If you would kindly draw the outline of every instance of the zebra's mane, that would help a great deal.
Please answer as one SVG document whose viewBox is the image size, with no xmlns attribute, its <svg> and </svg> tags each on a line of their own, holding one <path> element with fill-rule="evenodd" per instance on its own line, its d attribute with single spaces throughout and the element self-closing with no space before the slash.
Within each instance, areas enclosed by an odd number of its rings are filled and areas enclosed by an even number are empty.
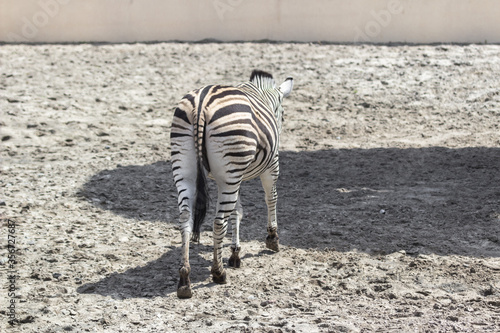
<svg viewBox="0 0 500 333">
<path fill-rule="evenodd" d="M 270 73 L 260 70 L 253 70 L 250 79 L 250 81 L 260 88 L 272 88 L 276 87 L 276 85 L 272 75 Z"/>
</svg>

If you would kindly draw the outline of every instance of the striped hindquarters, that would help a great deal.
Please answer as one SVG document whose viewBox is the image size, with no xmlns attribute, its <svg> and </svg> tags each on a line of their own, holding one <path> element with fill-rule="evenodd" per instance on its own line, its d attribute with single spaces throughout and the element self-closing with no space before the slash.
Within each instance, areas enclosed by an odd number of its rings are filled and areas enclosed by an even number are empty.
<svg viewBox="0 0 500 333">
<path fill-rule="evenodd" d="M 241 181 L 257 177 L 269 169 L 278 174 L 278 162 L 279 128 L 272 105 L 261 89 L 249 81 L 236 87 L 219 85 L 210 85 L 191 92 L 184 96 L 175 110 L 171 128 L 172 166 L 179 197 L 178 202 L 180 211 L 194 211 L 193 237 L 196 238 L 208 204 L 205 176 L 207 174 L 214 179 L 225 194 L 238 191 Z M 235 185 L 237 189 L 229 189 Z"/>
<path fill-rule="evenodd" d="M 278 149 L 278 128 L 273 114 L 266 103 L 260 97 L 256 89 L 241 85 L 237 87 L 214 86 L 205 98 L 206 122 L 206 140 L 205 144 L 209 152 L 208 159 L 211 165 L 210 170 L 214 177 L 222 178 L 225 172 L 228 183 L 250 179 L 259 176 L 270 164 Z"/>
</svg>

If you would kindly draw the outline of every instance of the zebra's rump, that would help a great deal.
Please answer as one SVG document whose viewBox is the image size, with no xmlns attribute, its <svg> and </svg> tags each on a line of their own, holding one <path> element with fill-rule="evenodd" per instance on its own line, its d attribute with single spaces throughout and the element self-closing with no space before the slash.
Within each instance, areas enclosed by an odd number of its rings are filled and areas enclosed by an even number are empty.
<svg viewBox="0 0 500 333">
<path fill-rule="evenodd" d="M 279 132 L 274 112 L 260 90 L 251 83 L 245 83 L 238 86 L 211 85 L 200 88 L 189 93 L 182 99 L 174 113 L 171 135 L 175 147 L 177 141 L 192 140 L 194 144 L 190 150 L 194 148 L 210 178 L 224 180 L 228 182 L 246 180 L 257 177 L 274 163 L 277 163 L 279 139 Z M 188 153 L 186 144 L 180 144 L 179 148 L 184 146 L 184 153 Z"/>
<path fill-rule="evenodd" d="M 228 178 L 238 178 L 245 180 L 257 177 L 268 167 L 277 154 L 278 146 L 278 131 L 272 112 L 265 106 L 264 102 L 246 92 L 239 87 L 228 87 L 222 88 L 214 87 L 215 93 L 211 95 L 205 107 L 206 126 L 205 131 L 205 145 L 212 177 L 219 175 Z"/>
</svg>

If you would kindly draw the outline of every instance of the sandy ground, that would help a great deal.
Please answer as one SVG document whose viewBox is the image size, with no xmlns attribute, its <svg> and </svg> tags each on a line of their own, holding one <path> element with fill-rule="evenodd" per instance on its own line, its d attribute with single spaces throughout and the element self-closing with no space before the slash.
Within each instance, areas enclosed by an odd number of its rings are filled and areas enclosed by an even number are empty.
<svg viewBox="0 0 500 333">
<path fill-rule="evenodd" d="M 164 44 L 143 45 L 0 45 L 0 97 L 2 156 L 0 212 L 2 219 L 0 254 L 1 288 L 0 331 L 25 332 L 407 332 L 496 332 L 500 331 L 500 46 L 482 45 L 391 46 L 280 44 Z M 228 285 L 214 285 L 210 278 L 212 209 L 205 224 L 200 244 L 191 245 L 193 299 L 179 300 L 176 296 L 180 249 L 175 190 L 170 169 L 169 127 L 173 108 L 185 92 L 206 84 L 245 82 L 254 67 L 269 71 L 280 81 L 290 74 L 295 80 L 294 92 L 285 103 L 285 122 L 282 137 L 278 211 L 281 251 L 275 254 L 265 249 L 266 209 L 259 181 L 246 182 L 241 191 L 245 214 L 241 229 L 243 267 L 228 270 Z M 8 325 L 8 275 L 15 270 L 16 325 Z M 15 221 L 17 264 L 9 268 L 7 217 Z"/>
</svg>

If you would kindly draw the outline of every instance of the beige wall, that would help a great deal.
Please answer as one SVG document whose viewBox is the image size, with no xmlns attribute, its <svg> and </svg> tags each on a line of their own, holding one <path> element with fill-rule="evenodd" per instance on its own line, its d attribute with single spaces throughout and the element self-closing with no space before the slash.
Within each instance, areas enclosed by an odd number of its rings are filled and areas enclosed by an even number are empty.
<svg viewBox="0 0 500 333">
<path fill-rule="evenodd" d="M 500 43 L 500 0 L 278 0 L 0 0 L 0 41 L 9 42 L 121 42 L 182 40 L 195 41 L 211 38 L 224 41 L 255 40 L 355 42 L 406 42 L 417 43 L 452 42 L 475 43 L 479 42 Z"/>
</svg>

